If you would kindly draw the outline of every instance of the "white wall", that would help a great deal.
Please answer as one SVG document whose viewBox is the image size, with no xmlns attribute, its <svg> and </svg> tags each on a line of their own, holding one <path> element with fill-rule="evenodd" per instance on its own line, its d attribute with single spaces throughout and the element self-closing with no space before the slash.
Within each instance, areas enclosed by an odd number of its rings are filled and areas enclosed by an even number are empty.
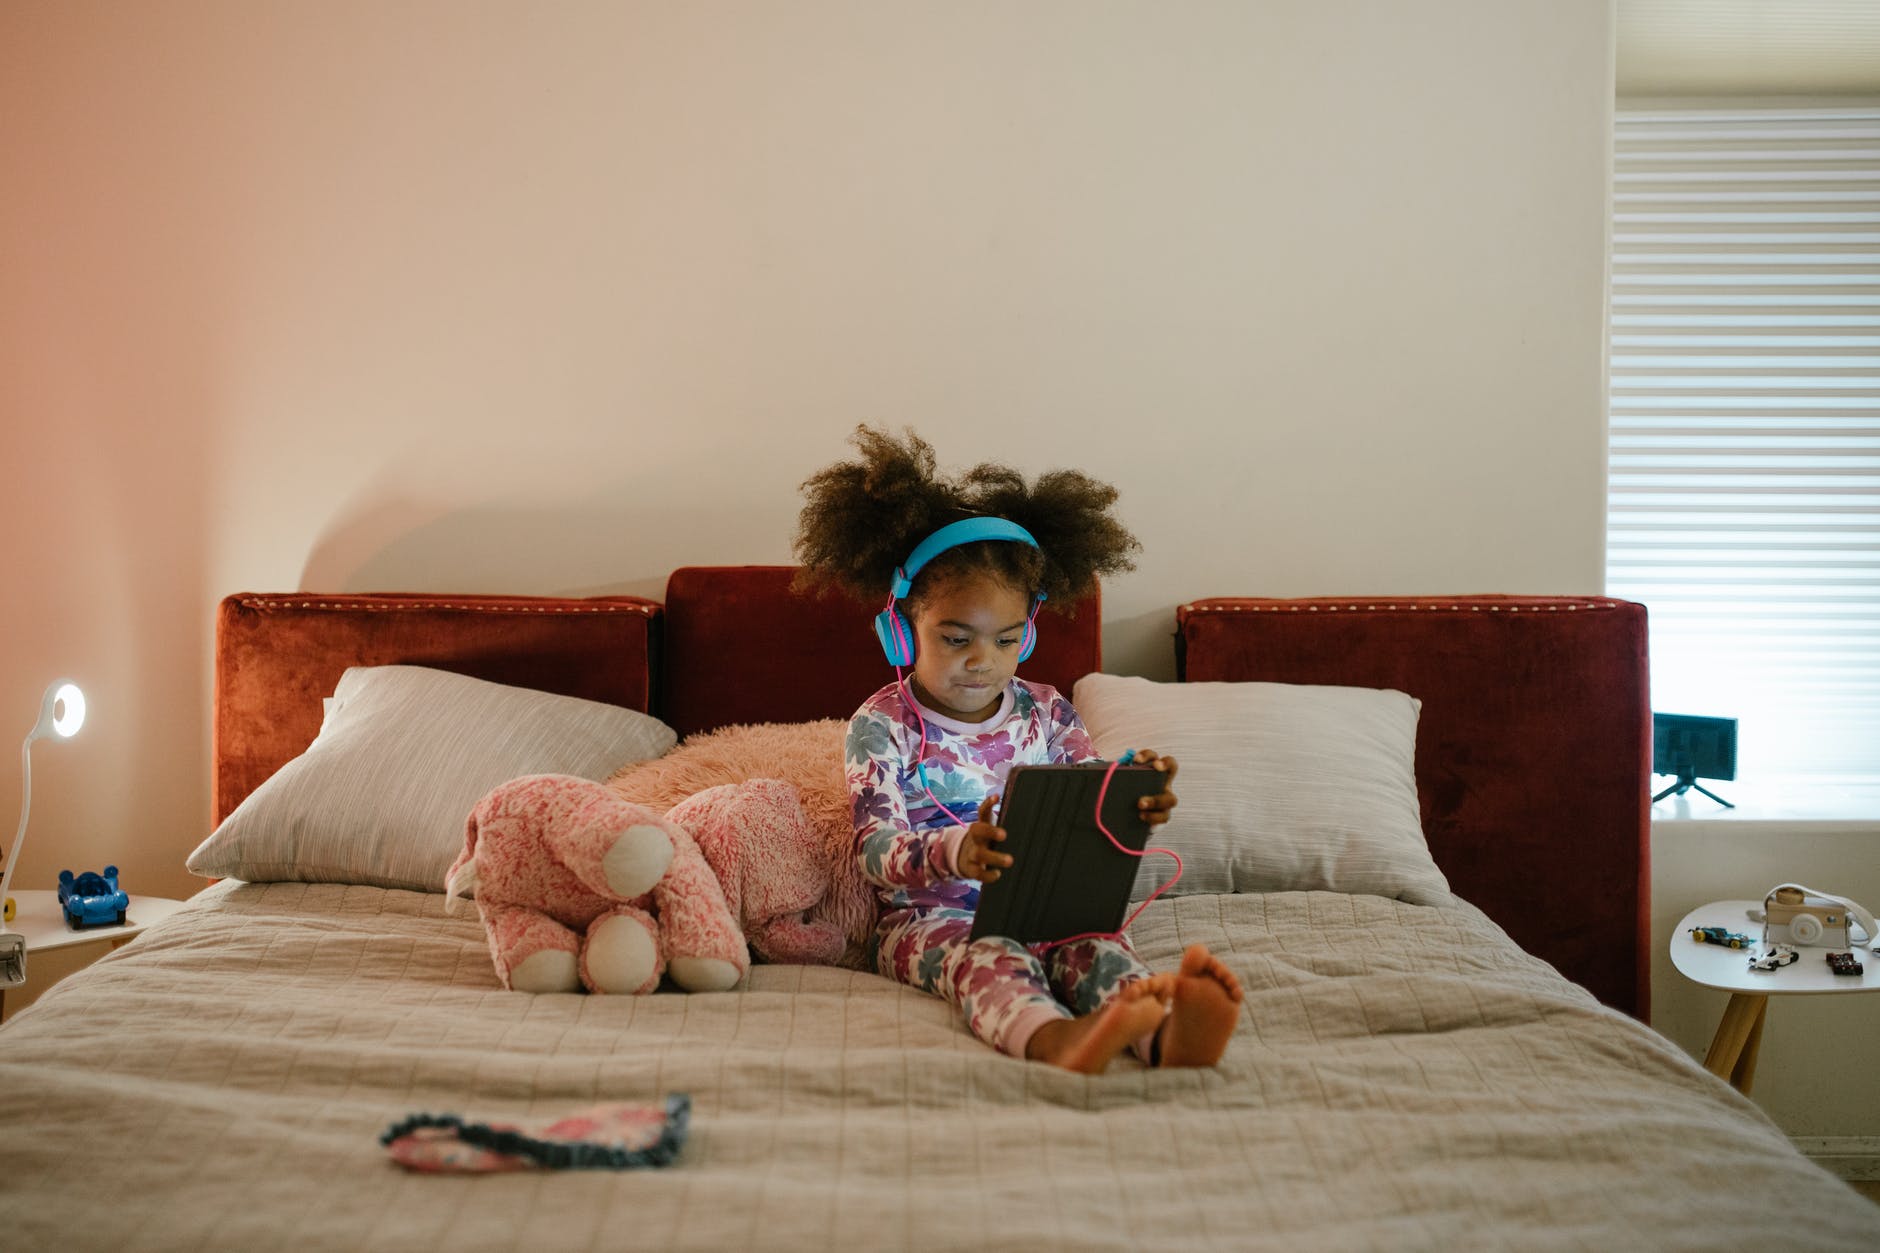
<svg viewBox="0 0 1880 1253">
<path fill-rule="evenodd" d="M 676 564 L 787 561 L 800 480 L 836 456 L 857 421 L 915 425 L 951 463 L 1004 458 L 1032 472 L 1070 463 L 1117 482 L 1145 561 L 1106 590 L 1109 668 L 1168 678 L 1173 605 L 1206 594 L 1598 591 L 1602 580 L 1604 279 L 1612 56 L 1608 5 L 1552 2 L 1288 3 L 767 4 L 22 2 L 0 5 L 0 521 L 4 528 L 0 722 L 24 732 L 53 674 L 84 680 L 94 717 L 81 740 L 35 750 L 36 811 L 17 886 L 48 886 L 59 868 L 117 861 L 132 892 L 189 893 L 180 860 L 207 831 L 209 637 L 215 601 L 232 591 L 389 589 L 657 595 Z M 0 767 L 0 809 L 18 782 Z"/>
<path fill-rule="evenodd" d="M 117 859 L 135 890 L 186 892 L 179 864 L 207 823 L 209 636 L 215 600 L 234 590 L 424 589 L 657 595 L 675 564 L 787 561 L 800 480 L 836 456 L 857 421 L 914 424 L 955 464 L 999 457 L 1032 471 L 1070 463 L 1115 481 L 1146 550 L 1141 570 L 1107 589 L 1110 667 L 1168 677 L 1173 605 L 1209 593 L 1597 591 L 1601 582 L 1603 279 L 1611 47 L 1605 7 L 1558 3 L 1085 5 L 463 5 L 439 3 L 8 4 L 0 14 L 0 416 L 7 603 L 0 706 L 24 732 L 46 679 L 69 671 L 91 689 L 94 722 L 81 741 L 36 750 L 38 808 L 20 880 L 41 883 L 62 865 Z"/>
</svg>

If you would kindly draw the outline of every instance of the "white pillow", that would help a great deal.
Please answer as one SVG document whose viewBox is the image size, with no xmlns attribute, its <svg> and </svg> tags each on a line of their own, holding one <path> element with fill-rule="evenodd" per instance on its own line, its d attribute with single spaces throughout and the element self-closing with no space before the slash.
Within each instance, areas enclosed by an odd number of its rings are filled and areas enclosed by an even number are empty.
<svg viewBox="0 0 1880 1253">
<path fill-rule="evenodd" d="M 365 884 L 442 892 L 447 869 L 461 849 L 468 812 L 491 788 L 510 779 L 537 773 L 571 774 L 599 781 L 626 764 L 659 756 L 675 745 L 675 731 L 651 716 L 609 704 L 508 686 L 421 666 L 348 668 L 327 704 L 325 721 L 312 744 L 247 797 L 187 860 L 189 871 L 207 877 Z"/>
<path fill-rule="evenodd" d="M 1150 842 L 1169 846 L 1183 857 L 1184 873 L 1172 894 L 1322 890 L 1389 897 L 1427 905 L 1450 901 L 1448 883 L 1431 858 L 1421 829 L 1413 762 L 1420 701 L 1394 690 L 1249 682 L 1159 683 L 1139 678 L 1092 674 L 1076 683 L 1073 701 L 1099 752 L 1107 757 L 1146 747 L 1177 759 L 1176 809 Z M 1172 859 L 1152 855 L 1144 861 L 1133 895 L 1140 900 L 1173 875 Z"/>
</svg>

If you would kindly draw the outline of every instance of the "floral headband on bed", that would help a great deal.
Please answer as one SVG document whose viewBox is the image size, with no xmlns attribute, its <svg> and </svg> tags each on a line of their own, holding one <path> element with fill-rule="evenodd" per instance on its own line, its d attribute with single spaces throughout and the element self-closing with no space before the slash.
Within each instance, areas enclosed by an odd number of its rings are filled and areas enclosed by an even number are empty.
<svg viewBox="0 0 1880 1253">
<path fill-rule="evenodd" d="M 410 1170 L 432 1173 L 483 1173 L 533 1169 L 628 1169 L 671 1165 L 689 1130 L 690 1095 L 673 1094 L 660 1106 L 614 1103 L 593 1106 L 531 1130 L 516 1125 L 467 1122 L 454 1115 L 413 1114 L 387 1128 L 379 1138 L 393 1159 Z"/>
</svg>

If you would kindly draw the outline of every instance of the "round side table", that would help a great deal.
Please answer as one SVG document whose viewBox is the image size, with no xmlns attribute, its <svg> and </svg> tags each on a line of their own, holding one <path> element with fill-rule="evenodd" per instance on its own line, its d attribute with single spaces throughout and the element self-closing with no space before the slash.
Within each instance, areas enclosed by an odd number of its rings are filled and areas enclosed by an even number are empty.
<svg viewBox="0 0 1880 1253">
<path fill-rule="evenodd" d="M 1826 994 L 1880 991 L 1880 955 L 1863 947 L 1851 950 L 1864 968 L 1860 977 L 1833 975 L 1825 960 L 1828 948 L 1797 946 L 1798 961 L 1772 971 L 1749 970 L 1749 957 L 1761 940 L 1764 925 L 1750 920 L 1746 911 L 1762 909 L 1762 900 L 1733 900 L 1708 903 L 1685 916 L 1670 940 L 1672 961 L 1679 972 L 1694 982 L 1732 993 L 1705 1059 L 1705 1067 L 1747 1095 L 1751 1089 L 1768 996 L 1780 994 Z M 1693 928 L 1714 926 L 1751 937 L 1748 950 L 1692 940 Z"/>
<path fill-rule="evenodd" d="M 181 909 L 185 901 L 132 894 L 125 923 L 74 929 L 67 924 L 55 890 L 22 890 L 11 892 L 17 907 L 14 921 L 0 925 L 1 929 L 24 936 L 30 978 L 32 955 L 60 948 L 108 942 L 113 950 L 127 943 L 144 929 Z M 0 1018 L 5 1016 L 5 989 L 0 987 Z"/>
</svg>

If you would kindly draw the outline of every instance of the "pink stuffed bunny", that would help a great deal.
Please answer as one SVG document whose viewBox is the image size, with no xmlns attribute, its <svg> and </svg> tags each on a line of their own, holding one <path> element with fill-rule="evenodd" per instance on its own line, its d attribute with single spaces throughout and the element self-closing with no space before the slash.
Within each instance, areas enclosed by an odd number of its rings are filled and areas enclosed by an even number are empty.
<svg viewBox="0 0 1880 1253">
<path fill-rule="evenodd" d="M 594 782 L 565 775 L 534 775 L 501 784 L 482 799 L 468 817 L 464 850 L 448 872 L 447 891 L 452 898 L 474 889 L 498 975 L 505 987 L 529 992 L 563 992 L 585 986 L 593 992 L 648 993 L 657 987 L 663 970 L 687 991 L 727 990 L 749 970 L 749 952 L 718 881 L 686 829 Z"/>
<path fill-rule="evenodd" d="M 754 779 L 705 789 L 674 806 L 665 814 L 668 822 L 689 830 L 709 866 L 715 871 L 731 913 L 738 920 L 752 949 L 765 961 L 808 964 L 835 964 L 843 955 L 846 937 L 842 928 L 830 922 L 808 922 L 803 915 L 822 900 L 831 885 L 822 835 L 807 820 L 795 785 L 775 779 Z"/>
</svg>

